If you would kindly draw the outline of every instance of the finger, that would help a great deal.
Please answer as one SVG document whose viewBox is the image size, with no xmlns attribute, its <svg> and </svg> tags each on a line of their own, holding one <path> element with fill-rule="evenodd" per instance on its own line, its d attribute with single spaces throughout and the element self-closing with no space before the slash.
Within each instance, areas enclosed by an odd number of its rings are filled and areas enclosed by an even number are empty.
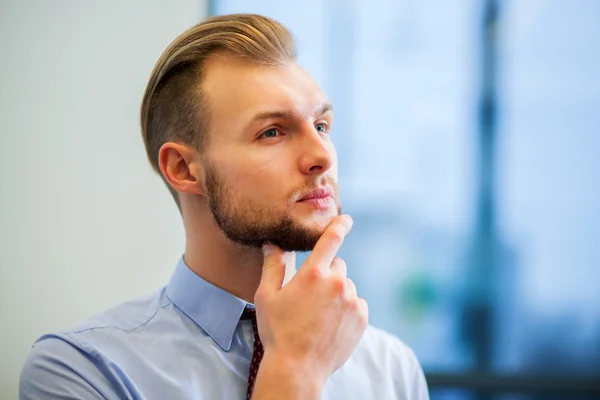
<svg viewBox="0 0 600 400">
<path fill-rule="evenodd" d="M 271 244 L 267 244 L 263 246 L 263 253 L 264 259 L 260 284 L 258 290 L 264 293 L 270 294 L 279 290 L 282 286 L 285 273 L 285 254 L 278 246 Z"/>
<path fill-rule="evenodd" d="M 346 264 L 344 260 L 338 257 L 335 257 L 331 265 L 331 270 L 332 272 L 340 275 L 346 277 L 347 273 L 347 268 Z"/>
<path fill-rule="evenodd" d="M 315 265 L 324 268 L 328 268 L 332 265 L 333 260 L 342 244 L 345 237 L 352 227 L 353 221 L 348 215 L 343 215 L 334 219 L 328 226 L 323 233 L 306 261 L 307 265 Z"/>
<path fill-rule="evenodd" d="M 359 298 L 359 299 L 361 314 L 363 316 L 365 325 L 368 324 L 369 314 L 369 309 L 368 304 L 365 299 L 361 298 Z"/>
<path fill-rule="evenodd" d="M 347 278 L 346 281 L 346 293 L 349 298 L 354 298 L 358 297 L 357 293 L 357 289 L 356 286 L 353 281 L 349 278 Z"/>
</svg>

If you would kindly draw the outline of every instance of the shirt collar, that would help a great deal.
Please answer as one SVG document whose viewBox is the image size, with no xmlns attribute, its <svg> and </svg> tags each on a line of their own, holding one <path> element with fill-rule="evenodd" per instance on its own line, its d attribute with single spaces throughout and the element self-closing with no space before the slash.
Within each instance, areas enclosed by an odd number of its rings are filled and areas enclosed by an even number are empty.
<svg viewBox="0 0 600 400">
<path fill-rule="evenodd" d="M 181 257 L 166 289 L 167 295 L 175 305 L 197 324 L 225 351 L 229 351 L 236 328 L 247 302 L 216 286 L 206 281 L 192 271 L 185 263 L 183 257 Z"/>
</svg>

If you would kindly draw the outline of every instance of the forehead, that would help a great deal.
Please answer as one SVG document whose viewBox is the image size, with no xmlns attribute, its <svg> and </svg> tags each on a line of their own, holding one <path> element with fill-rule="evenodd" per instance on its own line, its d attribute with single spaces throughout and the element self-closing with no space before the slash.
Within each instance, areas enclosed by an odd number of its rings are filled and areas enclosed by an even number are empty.
<svg viewBox="0 0 600 400">
<path fill-rule="evenodd" d="M 207 99 L 209 112 L 211 117 L 221 121 L 225 119 L 229 123 L 234 123 L 236 119 L 241 125 L 258 113 L 284 109 L 293 110 L 300 114 L 309 114 L 323 104 L 327 102 L 327 98 L 310 75 L 295 62 L 291 62 L 281 67 L 265 67 L 234 59 L 224 56 L 210 58 L 205 66 L 204 78 L 202 84 L 202 90 Z"/>
</svg>

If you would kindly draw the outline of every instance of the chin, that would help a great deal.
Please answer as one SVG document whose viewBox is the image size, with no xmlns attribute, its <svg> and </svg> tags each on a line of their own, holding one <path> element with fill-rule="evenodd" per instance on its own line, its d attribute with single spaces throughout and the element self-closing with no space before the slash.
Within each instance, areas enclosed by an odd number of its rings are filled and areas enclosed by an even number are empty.
<svg viewBox="0 0 600 400">
<path fill-rule="evenodd" d="M 337 211 L 332 208 L 330 211 L 321 215 L 311 215 L 313 216 L 303 218 L 303 221 L 299 223 L 306 228 L 314 232 L 318 232 L 319 235 L 323 233 L 326 228 L 339 214 Z"/>
</svg>

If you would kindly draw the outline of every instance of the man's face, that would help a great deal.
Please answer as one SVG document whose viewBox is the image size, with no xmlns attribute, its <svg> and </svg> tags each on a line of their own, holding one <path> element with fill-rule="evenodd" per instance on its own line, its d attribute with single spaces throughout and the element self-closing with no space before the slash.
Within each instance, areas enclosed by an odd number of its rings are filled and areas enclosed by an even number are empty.
<svg viewBox="0 0 600 400">
<path fill-rule="evenodd" d="M 330 221 L 340 213 L 337 185 L 337 156 L 329 135 L 334 116 L 327 98 L 308 74 L 295 63 L 279 68 L 266 68 L 227 58 L 213 58 L 207 63 L 202 88 L 208 99 L 209 133 L 209 144 L 203 157 L 205 170 L 208 203 L 216 222 L 229 239 L 247 246 L 258 247 L 267 242 L 274 243 L 286 251 L 307 251 L 312 249 Z"/>
</svg>

